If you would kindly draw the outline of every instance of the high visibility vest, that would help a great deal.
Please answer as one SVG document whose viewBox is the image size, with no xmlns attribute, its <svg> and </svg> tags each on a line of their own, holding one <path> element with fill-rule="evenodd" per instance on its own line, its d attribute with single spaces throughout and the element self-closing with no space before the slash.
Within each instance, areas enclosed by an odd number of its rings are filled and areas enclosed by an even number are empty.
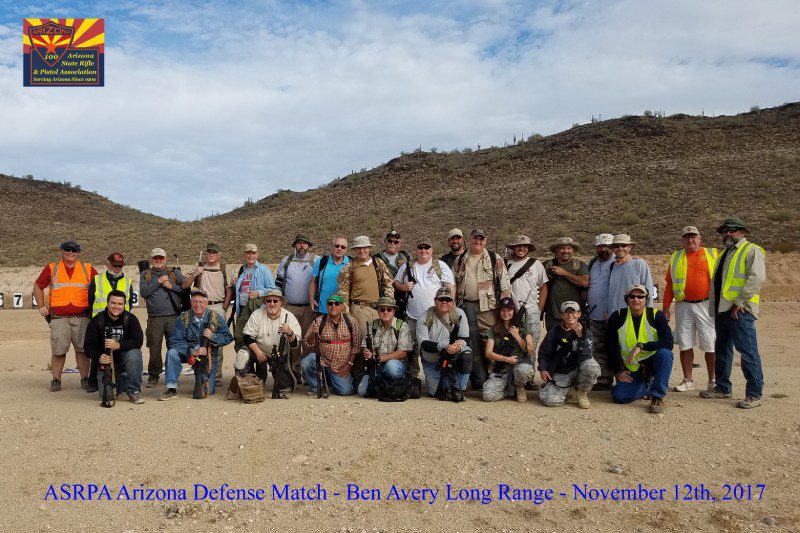
<svg viewBox="0 0 800 533">
<path fill-rule="evenodd" d="M 635 372 L 639 369 L 639 361 L 649 358 L 657 352 L 643 350 L 638 353 L 633 364 L 628 364 L 627 361 L 628 356 L 638 343 L 644 344 L 650 342 L 657 341 L 659 337 L 655 328 L 651 326 L 647 316 L 654 317 L 655 309 L 646 306 L 645 312 L 642 316 L 639 328 L 638 336 L 635 330 L 631 312 L 628 308 L 625 323 L 618 330 L 618 336 L 620 347 L 621 356 L 625 365 L 630 371 Z"/>
<path fill-rule="evenodd" d="M 97 314 L 106 309 L 108 295 L 113 289 L 110 282 L 105 274 L 98 274 L 94 279 L 95 283 L 94 300 L 92 310 L 92 317 L 96 316 Z M 130 311 L 130 300 L 128 292 L 131 285 L 131 280 L 123 276 L 118 280 L 116 290 L 122 291 L 126 294 L 125 307 L 125 311 Z"/>
<path fill-rule="evenodd" d="M 670 260 L 670 274 L 672 285 L 673 296 L 675 301 L 683 301 L 686 282 L 687 270 L 686 250 L 674 251 Z M 713 275 L 716 260 L 718 256 L 718 251 L 714 248 L 709 249 L 704 247 L 702 249 L 705 255 L 708 265 L 709 280 Z"/>
<path fill-rule="evenodd" d="M 51 279 L 49 294 L 49 304 L 51 309 L 54 307 L 63 307 L 71 304 L 76 307 L 88 309 L 88 289 L 90 281 L 88 275 L 92 267 L 90 263 L 83 263 L 77 260 L 71 280 L 67 273 L 67 269 L 62 260 L 57 263 L 50 263 Z"/>
<path fill-rule="evenodd" d="M 763 248 L 750 242 L 746 242 L 745 244 L 737 248 L 730 260 L 728 264 L 728 268 L 722 286 L 722 297 L 729 301 L 733 301 L 737 300 L 747 280 L 746 261 L 747 254 L 751 247 L 755 247 L 764 253 Z M 760 300 L 759 294 L 755 294 L 749 301 L 758 304 Z"/>
</svg>

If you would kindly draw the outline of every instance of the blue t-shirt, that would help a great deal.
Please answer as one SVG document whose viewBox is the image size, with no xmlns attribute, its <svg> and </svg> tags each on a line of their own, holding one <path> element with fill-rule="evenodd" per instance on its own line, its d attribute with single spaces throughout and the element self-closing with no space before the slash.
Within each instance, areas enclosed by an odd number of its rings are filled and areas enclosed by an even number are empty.
<svg viewBox="0 0 800 533">
<path fill-rule="evenodd" d="M 338 291 L 338 275 L 342 267 L 349 262 L 349 257 L 345 256 L 342 262 L 338 265 L 335 264 L 332 257 L 328 256 L 328 260 L 321 277 L 321 287 L 318 287 L 319 301 L 317 312 L 327 314 L 327 308 L 326 303 L 329 296 Z M 315 278 L 319 273 L 319 268 L 322 257 L 317 257 L 314 264 L 312 274 Z"/>
</svg>

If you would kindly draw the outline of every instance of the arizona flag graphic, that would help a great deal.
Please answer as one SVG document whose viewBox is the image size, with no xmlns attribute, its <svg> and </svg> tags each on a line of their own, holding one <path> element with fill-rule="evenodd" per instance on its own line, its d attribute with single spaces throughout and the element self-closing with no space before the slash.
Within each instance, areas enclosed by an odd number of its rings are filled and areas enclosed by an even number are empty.
<svg viewBox="0 0 800 533">
<path fill-rule="evenodd" d="M 92 18 L 52 18 L 48 19 L 26 18 L 23 22 L 23 58 L 24 86 L 104 86 L 104 19 Z"/>
</svg>

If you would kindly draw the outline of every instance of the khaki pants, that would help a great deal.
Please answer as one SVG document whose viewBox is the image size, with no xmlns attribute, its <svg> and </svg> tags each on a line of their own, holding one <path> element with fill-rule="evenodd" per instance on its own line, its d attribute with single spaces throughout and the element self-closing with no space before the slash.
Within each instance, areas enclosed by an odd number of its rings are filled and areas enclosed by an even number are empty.
<svg viewBox="0 0 800 533">
<path fill-rule="evenodd" d="M 283 307 L 294 315 L 300 324 L 303 335 L 307 331 L 316 316 L 309 305 L 299 306 L 286 303 Z M 313 349 L 301 342 L 301 347 L 291 349 L 290 354 L 292 370 L 299 383 L 302 374 L 300 363 L 302 358 L 312 352 Z"/>
<path fill-rule="evenodd" d="M 162 350 L 162 343 L 165 339 L 168 350 L 170 346 L 170 339 L 177 315 L 162 316 L 148 317 L 146 332 L 146 341 L 149 352 L 148 371 L 148 380 L 154 379 L 157 380 L 161 374 L 163 365 Z"/>
</svg>

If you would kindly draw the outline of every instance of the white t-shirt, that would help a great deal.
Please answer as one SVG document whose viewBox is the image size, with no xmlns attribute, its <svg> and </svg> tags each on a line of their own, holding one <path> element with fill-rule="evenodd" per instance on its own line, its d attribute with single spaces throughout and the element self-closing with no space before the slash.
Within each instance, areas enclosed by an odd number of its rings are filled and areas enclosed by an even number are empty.
<svg viewBox="0 0 800 533">
<path fill-rule="evenodd" d="M 541 261 L 537 260 L 527 271 L 514 282 L 511 288 L 513 299 L 517 308 L 524 302 L 527 309 L 538 309 L 538 300 L 540 287 L 547 283 L 548 279 L 546 271 Z M 528 258 L 518 261 L 511 261 L 508 270 L 509 279 L 513 277 L 526 263 Z"/>
<path fill-rule="evenodd" d="M 243 330 L 243 333 L 255 339 L 260 349 L 266 354 L 270 354 L 273 345 L 277 346 L 280 342 L 280 337 L 279 328 L 284 323 L 288 324 L 294 333 L 296 339 L 302 339 L 302 334 L 301 327 L 295 315 L 285 309 L 281 309 L 281 313 L 279 319 L 270 319 L 267 313 L 266 306 L 263 306 L 251 314 Z"/>
<path fill-rule="evenodd" d="M 441 268 L 442 276 L 440 280 L 433 265 L 432 260 L 425 264 L 413 263 L 413 275 L 415 283 L 411 293 L 412 297 L 407 300 L 406 315 L 410 318 L 417 320 L 424 317 L 427 311 L 433 304 L 436 292 L 442 287 L 444 283 L 454 284 L 453 272 L 444 262 L 437 259 Z M 409 281 L 405 276 L 408 262 L 400 267 L 394 279 L 402 284 Z"/>
</svg>

